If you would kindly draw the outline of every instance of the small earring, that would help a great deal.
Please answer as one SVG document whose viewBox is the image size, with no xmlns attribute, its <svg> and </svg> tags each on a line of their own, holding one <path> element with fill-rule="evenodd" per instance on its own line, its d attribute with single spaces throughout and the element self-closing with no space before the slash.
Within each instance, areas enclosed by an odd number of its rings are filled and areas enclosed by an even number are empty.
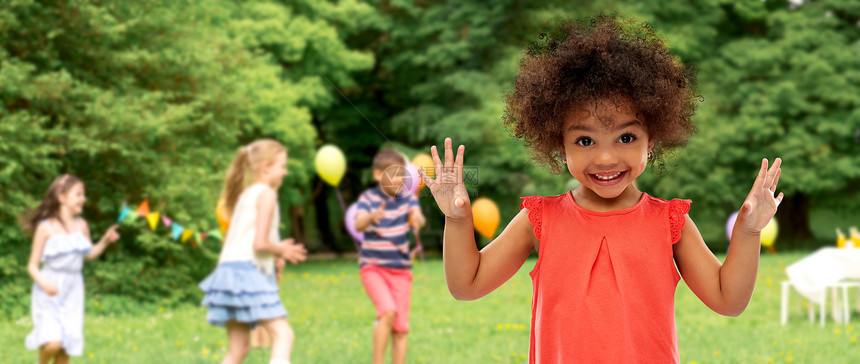
<svg viewBox="0 0 860 364">
<path fill-rule="evenodd" d="M 653 150 L 649 150 L 647 156 L 648 159 L 652 159 L 654 156 Z"/>
</svg>

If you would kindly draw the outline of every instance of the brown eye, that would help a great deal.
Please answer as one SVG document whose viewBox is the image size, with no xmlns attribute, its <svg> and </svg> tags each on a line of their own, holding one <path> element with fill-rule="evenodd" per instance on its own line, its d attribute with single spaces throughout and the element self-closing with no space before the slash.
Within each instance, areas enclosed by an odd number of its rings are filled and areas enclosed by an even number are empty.
<svg viewBox="0 0 860 364">
<path fill-rule="evenodd" d="M 631 143 L 636 139 L 636 136 L 628 133 L 629 134 L 625 134 L 620 137 L 619 138 L 619 142 L 624 144 Z"/>
<path fill-rule="evenodd" d="M 583 138 L 578 138 L 575 142 L 575 144 L 585 147 L 595 144 L 591 138 L 585 137 L 581 137 Z"/>
</svg>

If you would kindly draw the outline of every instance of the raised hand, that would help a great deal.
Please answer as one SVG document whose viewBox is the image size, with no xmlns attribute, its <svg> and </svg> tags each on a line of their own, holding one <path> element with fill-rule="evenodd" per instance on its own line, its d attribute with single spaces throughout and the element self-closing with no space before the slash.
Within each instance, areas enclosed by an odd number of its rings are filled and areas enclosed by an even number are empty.
<svg viewBox="0 0 860 364">
<path fill-rule="evenodd" d="M 738 221 L 741 225 L 740 227 L 751 233 L 759 234 L 773 217 L 784 196 L 781 192 L 775 197 L 774 197 L 781 171 L 781 159 L 777 158 L 774 162 L 773 166 L 768 169 L 768 159 L 763 159 L 760 171 L 751 190 L 745 200 L 739 213 L 739 217 Z"/>
<path fill-rule="evenodd" d="M 307 256 L 307 251 L 303 244 L 295 244 L 294 238 L 290 238 L 282 240 L 281 256 L 288 261 L 293 264 L 297 264 L 306 260 Z"/>
<path fill-rule="evenodd" d="M 105 240 L 109 243 L 113 243 L 117 241 L 120 237 L 119 232 L 118 234 L 117 230 L 119 226 L 118 224 L 114 224 L 109 228 L 106 231 L 103 236 Z"/>
<path fill-rule="evenodd" d="M 378 208 L 370 213 L 371 218 L 374 224 L 379 224 L 381 220 L 385 217 L 385 208 L 386 202 L 383 200 Z"/>
<path fill-rule="evenodd" d="M 445 138 L 445 164 L 440 159 L 435 145 L 431 147 L 436 179 L 432 179 L 419 168 L 419 175 L 430 190 L 437 204 L 444 215 L 449 218 L 472 218 L 470 200 L 463 179 L 463 164 L 464 146 L 460 144 L 455 160 L 452 148 L 452 142 L 450 138 Z"/>
</svg>

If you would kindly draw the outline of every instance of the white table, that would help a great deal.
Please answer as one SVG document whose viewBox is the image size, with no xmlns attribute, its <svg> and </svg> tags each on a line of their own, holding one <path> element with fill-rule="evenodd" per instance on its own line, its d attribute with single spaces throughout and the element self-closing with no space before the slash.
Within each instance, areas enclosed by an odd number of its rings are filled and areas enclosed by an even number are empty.
<svg viewBox="0 0 860 364">
<path fill-rule="evenodd" d="M 846 248 L 840 249 L 833 247 L 826 247 L 818 250 L 806 257 L 790 265 L 786 269 L 790 284 L 803 296 L 813 303 L 821 306 L 821 321 L 823 326 L 825 316 L 826 294 L 829 289 L 833 294 L 834 316 L 847 322 L 848 318 L 848 288 L 860 287 L 860 248 Z M 836 295 L 839 289 L 843 294 L 842 310 L 845 314 L 839 315 L 835 306 L 838 302 Z M 783 291 L 783 323 L 786 319 L 787 299 L 787 292 Z"/>
</svg>

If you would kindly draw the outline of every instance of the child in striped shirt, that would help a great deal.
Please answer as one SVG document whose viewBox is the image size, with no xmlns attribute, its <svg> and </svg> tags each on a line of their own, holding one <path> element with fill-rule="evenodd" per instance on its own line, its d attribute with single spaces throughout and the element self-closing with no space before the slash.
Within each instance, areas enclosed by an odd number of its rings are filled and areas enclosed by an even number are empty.
<svg viewBox="0 0 860 364">
<path fill-rule="evenodd" d="M 373 159 L 374 178 L 380 184 L 361 193 L 357 204 L 356 229 L 364 232 L 365 238 L 361 245 L 359 262 L 362 281 L 366 291 L 376 307 L 377 320 L 373 335 L 373 363 L 383 363 L 387 345 L 390 337 L 392 343 L 392 364 L 405 363 L 407 343 L 409 305 L 412 279 L 411 260 L 413 254 L 409 250 L 409 234 L 410 226 L 416 230 L 424 224 L 425 219 L 421 211 L 417 197 L 403 184 L 409 173 L 405 169 L 406 161 L 402 154 L 393 149 L 382 149 Z"/>
</svg>

